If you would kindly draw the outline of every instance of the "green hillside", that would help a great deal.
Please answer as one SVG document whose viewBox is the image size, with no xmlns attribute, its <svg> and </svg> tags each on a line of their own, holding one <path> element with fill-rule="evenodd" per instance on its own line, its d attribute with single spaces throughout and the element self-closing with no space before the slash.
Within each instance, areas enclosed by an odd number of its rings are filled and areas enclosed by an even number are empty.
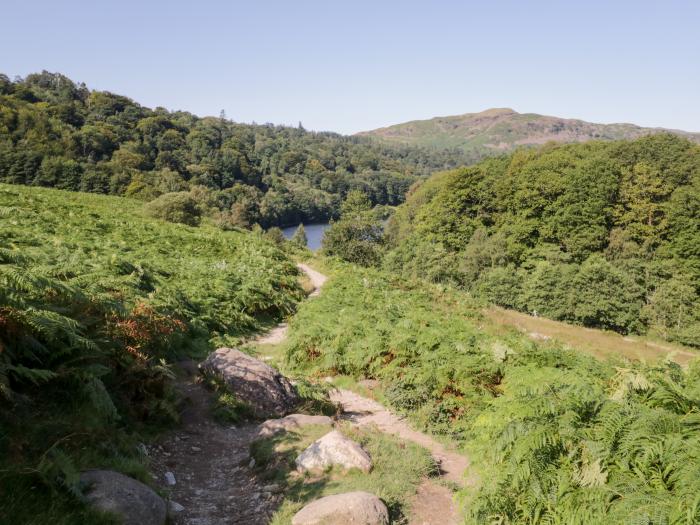
<svg viewBox="0 0 700 525">
<path fill-rule="evenodd" d="M 454 283 L 501 306 L 513 308 L 549 318 L 627 333 L 650 332 L 688 345 L 700 345 L 700 146 L 676 136 L 660 134 L 628 142 L 595 142 L 520 150 L 509 156 L 487 160 L 475 166 L 437 174 L 413 191 L 391 220 L 387 229 L 390 250 L 383 261 L 387 268 L 405 275 L 425 277 L 434 281 Z"/>
<path fill-rule="evenodd" d="M 136 447 L 138 432 L 178 417 L 170 387 L 171 363 L 186 356 L 202 356 L 213 346 L 258 329 L 260 321 L 289 314 L 303 295 L 297 281 L 297 268 L 279 249 L 255 233 L 221 230 L 205 223 L 197 228 L 143 217 L 141 202 L 124 198 L 0 184 L 0 405 L 0 523 L 48 523 L 60 515 L 63 524 L 102 523 L 64 496 L 76 490 L 76 469 L 107 465 L 143 478 L 147 476 Z"/>
<path fill-rule="evenodd" d="M 372 393 L 418 426 L 459 444 L 471 457 L 470 475 L 480 478 L 474 487 L 463 488 L 456 497 L 464 506 L 464 525 L 554 523 L 575 525 L 644 523 L 690 525 L 700 521 L 700 460 L 699 456 L 700 360 L 696 359 L 686 370 L 671 362 L 646 365 L 621 361 L 601 362 L 581 352 L 554 342 L 536 342 L 519 333 L 494 333 L 488 320 L 480 314 L 480 305 L 463 292 L 418 280 L 408 280 L 375 269 L 365 270 L 343 265 L 316 300 L 304 303 L 293 320 L 286 353 L 289 366 L 313 377 L 342 374 L 356 380 L 371 379 L 379 385 Z"/>
<path fill-rule="evenodd" d="M 363 190 L 377 204 L 398 204 L 412 182 L 434 170 L 457 165 L 461 155 L 413 147 L 381 145 L 367 139 L 282 126 L 234 123 L 223 116 L 201 118 L 187 112 L 145 107 L 126 97 L 105 91 L 92 91 L 60 74 L 43 72 L 12 81 L 0 73 L 0 182 L 127 196 L 142 200 L 151 200 L 164 193 L 186 191 L 195 188 L 208 192 L 212 208 L 219 214 L 222 223 L 248 226 L 257 223 L 264 227 L 289 225 L 325 220 L 336 215 L 340 201 L 352 189 Z"/>
<path fill-rule="evenodd" d="M 562 142 L 582 142 L 590 140 L 609 140 L 634 139 L 646 135 L 666 131 L 685 137 L 696 142 L 700 142 L 700 133 L 692 133 L 654 128 L 645 128 L 631 124 L 596 124 L 574 119 L 566 119 L 529 113 L 524 114 L 518 113 L 511 109 L 490 109 L 482 112 L 412 121 L 365 132 L 358 133 L 359 136 L 369 136 L 377 138 L 386 143 L 428 147 L 437 149 L 454 148 L 462 150 L 468 158 L 473 161 L 511 151 L 517 147 L 541 145 L 549 141 Z"/>
</svg>

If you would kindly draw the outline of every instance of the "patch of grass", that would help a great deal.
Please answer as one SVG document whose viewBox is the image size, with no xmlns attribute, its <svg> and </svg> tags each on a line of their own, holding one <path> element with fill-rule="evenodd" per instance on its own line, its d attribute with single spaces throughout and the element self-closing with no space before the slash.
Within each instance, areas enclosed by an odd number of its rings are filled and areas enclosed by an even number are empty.
<svg viewBox="0 0 700 525">
<path fill-rule="evenodd" d="M 250 420 L 255 419 L 255 410 L 249 405 L 240 399 L 228 388 L 223 380 L 218 377 L 210 375 L 206 375 L 203 380 L 208 388 L 213 391 L 215 395 L 211 407 L 211 413 L 215 420 L 222 424 L 234 424 Z"/>
<path fill-rule="evenodd" d="M 302 428 L 300 432 L 283 434 L 256 442 L 252 448 L 252 453 L 263 476 L 268 475 L 267 479 L 280 485 L 283 490 L 284 498 L 272 520 L 271 525 L 288 525 L 293 515 L 305 505 L 323 496 L 361 490 L 375 494 L 387 504 L 393 523 L 403 523 L 408 509 L 408 505 L 418 486 L 425 477 L 437 474 L 437 466 L 427 450 L 413 443 L 406 443 L 395 437 L 370 429 L 363 429 L 344 425 L 341 432 L 360 444 L 370 455 L 375 465 L 369 475 L 357 470 L 344 471 L 332 469 L 322 474 L 301 474 L 296 471 L 294 461 L 299 454 L 314 441 L 329 431 L 328 427 L 310 426 Z"/>
<path fill-rule="evenodd" d="M 535 317 L 524 313 L 497 307 L 491 307 L 485 310 L 485 315 L 494 325 L 494 330 L 501 326 L 512 327 L 533 337 L 549 337 L 576 350 L 580 350 L 600 359 L 617 359 L 621 358 L 651 362 L 661 359 L 668 358 L 682 365 L 687 365 L 692 359 L 700 357 L 700 352 L 676 343 L 658 342 L 639 336 L 623 336 L 615 332 L 583 327 L 541 317 Z"/>
</svg>

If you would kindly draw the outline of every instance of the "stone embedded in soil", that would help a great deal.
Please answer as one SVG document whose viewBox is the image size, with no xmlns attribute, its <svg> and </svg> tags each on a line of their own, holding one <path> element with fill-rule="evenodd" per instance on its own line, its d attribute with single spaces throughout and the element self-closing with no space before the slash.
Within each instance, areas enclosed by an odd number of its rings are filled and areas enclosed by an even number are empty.
<svg viewBox="0 0 700 525">
<path fill-rule="evenodd" d="M 298 395 L 289 380 L 276 370 L 263 362 L 233 348 L 219 348 L 207 357 L 205 361 L 200 364 L 200 368 L 204 373 L 223 380 L 228 389 L 239 399 L 253 408 L 261 415 L 283 416 L 293 410 L 299 401 Z"/>
<path fill-rule="evenodd" d="M 329 467 L 338 466 L 347 469 L 356 468 L 367 473 L 372 469 L 372 460 L 359 444 L 348 438 L 335 429 L 313 443 L 297 457 L 296 462 L 299 471 L 323 470 Z"/>
<path fill-rule="evenodd" d="M 124 525 L 164 525 L 167 515 L 167 507 L 165 501 L 148 486 L 134 479 L 117 472 L 102 470 L 89 470 L 80 474 L 80 482 L 87 487 L 84 494 L 85 500 L 90 504 L 103 511 L 116 514 L 121 520 Z"/>
<path fill-rule="evenodd" d="M 371 493 L 358 491 L 324 497 L 312 502 L 300 510 L 292 519 L 291 525 L 388 525 L 389 517 L 387 508 L 381 500 Z"/>
<path fill-rule="evenodd" d="M 164 473 L 164 475 L 167 485 L 172 486 L 176 485 L 176 480 L 174 474 L 169 471 Z"/>
<path fill-rule="evenodd" d="M 260 425 L 258 429 L 258 437 L 268 437 L 276 434 L 280 432 L 287 432 L 297 430 L 303 426 L 312 425 L 326 425 L 331 426 L 333 422 L 329 416 L 297 414 L 292 414 L 283 418 L 267 420 Z"/>
<path fill-rule="evenodd" d="M 181 512 L 185 510 L 184 506 L 174 501 L 170 501 L 169 504 L 169 510 L 173 513 L 177 513 Z"/>
</svg>

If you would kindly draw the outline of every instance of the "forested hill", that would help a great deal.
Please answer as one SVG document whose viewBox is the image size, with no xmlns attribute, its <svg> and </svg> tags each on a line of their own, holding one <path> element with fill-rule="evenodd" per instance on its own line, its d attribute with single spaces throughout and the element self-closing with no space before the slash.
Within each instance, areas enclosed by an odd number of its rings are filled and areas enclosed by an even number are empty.
<svg viewBox="0 0 700 525">
<path fill-rule="evenodd" d="M 257 223 L 265 227 L 323 220 L 336 215 L 341 200 L 350 189 L 360 189 L 376 204 L 398 204 L 411 184 L 419 177 L 460 163 L 461 153 L 379 144 L 369 139 L 328 133 L 308 132 L 301 128 L 235 123 L 223 118 L 201 118 L 186 112 L 146 108 L 126 97 L 102 91 L 94 91 L 59 74 L 43 72 L 12 81 L 0 73 L 0 182 L 45 186 L 71 190 L 122 195 L 148 201 L 164 193 L 207 187 L 226 221 L 241 227 Z"/>
<path fill-rule="evenodd" d="M 700 142 L 700 134 L 674 130 L 665 130 L 658 128 L 646 128 L 631 124 L 597 124 L 575 119 L 567 119 L 530 113 L 522 114 L 507 108 L 496 108 L 477 113 L 473 113 L 407 122 L 357 134 L 361 136 L 372 136 L 386 143 L 443 148 L 458 148 L 463 150 L 468 159 L 474 161 L 511 151 L 520 146 L 541 145 L 549 141 L 562 142 L 583 142 L 591 140 L 606 140 L 635 139 L 646 135 L 667 131 L 683 136 L 696 142 Z"/>
<path fill-rule="evenodd" d="M 497 304 L 560 320 L 627 333 L 652 331 L 663 337 L 700 347 L 700 145 L 670 134 L 661 134 L 630 141 L 547 146 L 537 150 L 520 150 L 507 157 L 486 160 L 478 165 L 436 174 L 414 191 L 393 217 L 387 229 L 393 249 L 387 256 L 386 264 L 395 271 L 458 284 Z"/>
</svg>

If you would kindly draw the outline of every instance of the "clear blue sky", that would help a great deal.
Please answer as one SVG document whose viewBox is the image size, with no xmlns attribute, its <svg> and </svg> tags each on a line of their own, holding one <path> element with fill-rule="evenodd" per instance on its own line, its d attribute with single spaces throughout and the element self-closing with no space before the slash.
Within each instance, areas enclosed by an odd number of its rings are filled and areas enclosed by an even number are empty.
<svg viewBox="0 0 700 525">
<path fill-rule="evenodd" d="M 300 121 L 309 129 L 353 132 L 407 120 L 478 111 L 491 107 L 512 107 L 518 111 L 541 113 L 601 122 L 627 122 L 700 131 L 700 0 L 482 1 L 306 1 L 122 0 L 118 1 L 2 0 L 0 11 L 0 72 L 13 76 L 43 70 L 61 72 L 92 87 L 126 95 L 145 105 L 187 110 L 200 115 L 218 115 L 222 108 L 233 120 L 295 124 Z"/>
</svg>

